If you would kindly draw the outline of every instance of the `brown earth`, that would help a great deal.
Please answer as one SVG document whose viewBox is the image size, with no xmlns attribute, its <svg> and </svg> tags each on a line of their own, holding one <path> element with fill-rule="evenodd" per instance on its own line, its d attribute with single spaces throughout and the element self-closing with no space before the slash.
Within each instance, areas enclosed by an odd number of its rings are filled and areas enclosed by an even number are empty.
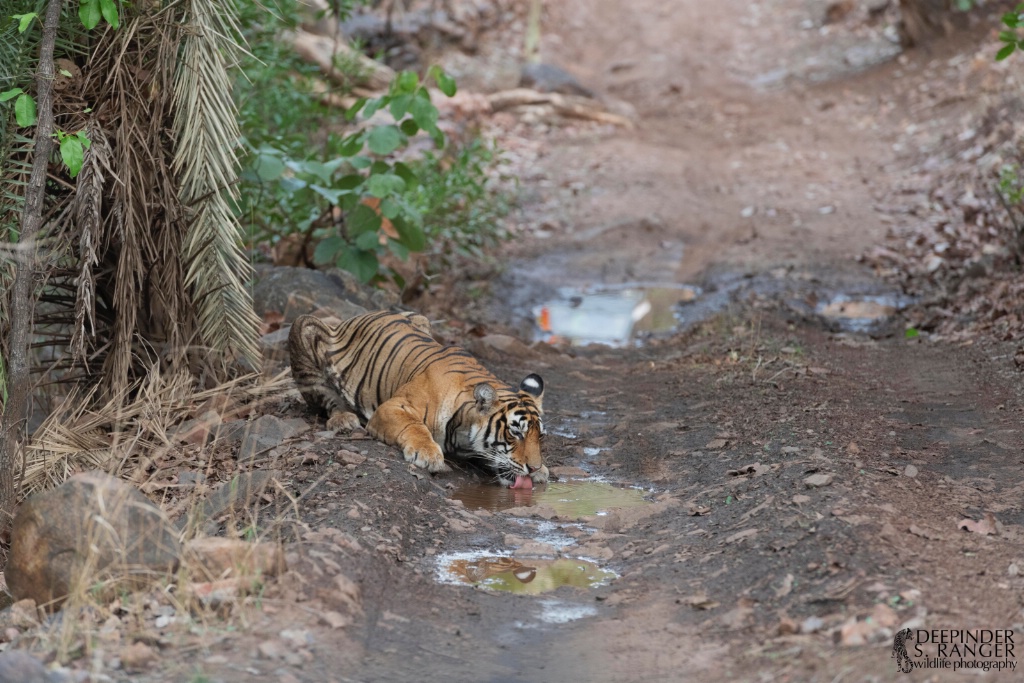
<svg viewBox="0 0 1024 683">
<path fill-rule="evenodd" d="M 700 283 L 707 294 L 735 282 L 713 316 L 678 334 L 631 349 L 587 348 L 561 352 L 511 346 L 511 355 L 478 341 L 473 346 L 499 375 L 513 381 L 534 370 L 545 377 L 549 465 L 581 468 L 614 482 L 643 487 L 651 505 L 601 515 L 547 519 L 468 509 L 450 494 L 476 476 L 461 470 L 432 477 L 409 469 L 392 450 L 372 441 L 317 437 L 308 451 L 319 459 L 288 471 L 305 550 L 290 579 L 267 593 L 243 630 L 211 637 L 196 655 L 165 663 L 151 680 L 288 681 L 904 681 L 892 656 L 893 635 L 899 628 L 1024 629 L 1019 568 L 1024 563 L 1021 386 L 1010 347 L 983 340 L 953 345 L 905 337 L 899 320 L 871 336 L 838 331 L 816 315 L 814 302 L 840 292 L 887 290 L 854 260 L 887 233 L 874 204 L 903 170 L 891 149 L 905 121 L 953 115 L 940 105 L 902 112 L 898 94 L 920 86 L 923 65 L 956 56 L 956 40 L 863 71 L 866 64 L 892 54 L 878 27 L 865 23 L 859 4 L 845 24 L 821 26 L 830 3 L 800 0 L 677 2 L 591 0 L 547 3 L 544 58 L 568 67 L 590 88 L 636 109 L 637 129 L 536 127 L 544 148 L 539 170 L 524 182 L 524 222 L 541 227 L 515 244 L 503 285 L 469 309 L 488 324 L 515 326 L 551 285 L 647 281 Z M 448 551 L 512 551 L 538 538 L 540 553 L 593 557 L 619 577 L 592 589 L 564 587 L 539 597 L 438 582 L 437 556 Z M 939 670 L 914 674 L 909 680 L 958 681 L 968 674 Z M 319 616 L 325 608 L 352 614 L 353 623 L 334 629 Z M 358 608 L 332 578 L 340 571 L 359 585 Z M 338 449 L 361 452 L 368 460 L 343 466 Z M 279 409 L 290 418 L 305 413 L 294 399 Z M 988 673 L 986 680 L 1020 680 L 1021 673 Z M 964 519 L 983 523 L 973 532 L 959 528 Z M 555 550 L 551 534 L 574 543 Z"/>
</svg>

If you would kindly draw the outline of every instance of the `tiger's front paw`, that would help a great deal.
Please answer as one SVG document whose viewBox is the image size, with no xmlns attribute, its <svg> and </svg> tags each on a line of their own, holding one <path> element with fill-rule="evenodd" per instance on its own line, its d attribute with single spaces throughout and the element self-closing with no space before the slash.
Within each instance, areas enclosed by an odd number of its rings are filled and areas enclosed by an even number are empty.
<svg viewBox="0 0 1024 683">
<path fill-rule="evenodd" d="M 326 426 L 327 430 L 334 431 L 339 431 L 343 433 L 347 433 L 355 430 L 361 427 L 358 416 L 350 412 L 338 411 L 334 411 L 327 421 Z"/>
<path fill-rule="evenodd" d="M 440 472 L 446 470 L 443 453 L 439 446 L 432 442 L 428 445 L 424 445 L 419 447 L 407 446 L 403 449 L 404 458 L 406 462 L 411 462 L 417 467 L 433 472 Z"/>
</svg>

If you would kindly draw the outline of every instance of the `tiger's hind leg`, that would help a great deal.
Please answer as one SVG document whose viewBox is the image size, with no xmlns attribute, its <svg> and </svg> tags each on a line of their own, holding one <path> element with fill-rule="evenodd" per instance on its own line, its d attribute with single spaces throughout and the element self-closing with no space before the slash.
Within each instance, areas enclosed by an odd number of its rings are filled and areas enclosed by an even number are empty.
<svg viewBox="0 0 1024 683">
<path fill-rule="evenodd" d="M 304 315 L 296 319 L 289 334 L 288 346 L 293 377 L 300 392 L 309 407 L 319 414 L 327 417 L 327 430 L 348 432 L 360 427 L 361 423 L 353 407 L 342 394 L 343 379 L 336 369 L 323 358 L 335 334 L 335 329 L 313 316 Z"/>
<path fill-rule="evenodd" d="M 429 430 L 421 417 L 404 398 L 397 397 L 384 402 L 374 413 L 367 425 L 367 429 L 371 436 L 401 449 L 405 460 L 431 472 L 445 471 L 444 457 L 442 449 L 434 440 Z"/>
</svg>

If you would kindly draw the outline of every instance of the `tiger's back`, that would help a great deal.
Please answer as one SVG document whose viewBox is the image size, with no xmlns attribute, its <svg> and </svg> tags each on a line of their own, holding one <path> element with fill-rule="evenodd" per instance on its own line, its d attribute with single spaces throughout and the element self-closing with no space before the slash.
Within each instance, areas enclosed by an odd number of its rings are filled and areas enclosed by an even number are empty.
<svg viewBox="0 0 1024 683">
<path fill-rule="evenodd" d="M 380 312 L 361 315 L 333 326 L 311 316 L 301 316 L 293 323 L 288 344 L 294 378 L 307 404 L 328 416 L 328 429 L 349 430 L 365 423 L 372 436 L 402 448 L 407 460 L 433 471 L 443 468 L 443 456 L 477 457 L 488 463 L 502 481 L 521 482 L 520 476 L 528 475 L 533 482 L 547 480 L 547 470 L 541 462 L 539 440 L 543 433 L 541 418 L 542 379 L 530 374 L 517 390 L 497 379 L 463 348 L 438 344 L 430 334 L 429 322 L 421 315 Z"/>
</svg>

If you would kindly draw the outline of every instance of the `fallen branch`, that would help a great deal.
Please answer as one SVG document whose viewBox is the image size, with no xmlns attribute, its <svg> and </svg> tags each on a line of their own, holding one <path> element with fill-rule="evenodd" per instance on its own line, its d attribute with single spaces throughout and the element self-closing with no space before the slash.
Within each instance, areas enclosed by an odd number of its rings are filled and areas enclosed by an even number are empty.
<svg viewBox="0 0 1024 683">
<path fill-rule="evenodd" d="M 351 87 L 363 86 L 373 90 L 387 90 L 396 74 L 391 68 L 374 60 L 351 48 L 342 37 L 326 37 L 299 30 L 291 36 L 294 48 L 302 59 L 317 66 L 328 79 L 340 85 Z M 354 73 L 340 70 L 337 65 L 344 62 L 355 63 Z"/>
<path fill-rule="evenodd" d="M 630 119 L 607 111 L 598 101 L 585 97 L 555 93 L 547 93 L 525 88 L 517 88 L 491 94 L 487 98 L 492 110 L 496 112 L 524 106 L 550 106 L 555 113 L 565 117 L 587 120 L 629 128 L 633 128 L 634 124 Z"/>
</svg>

